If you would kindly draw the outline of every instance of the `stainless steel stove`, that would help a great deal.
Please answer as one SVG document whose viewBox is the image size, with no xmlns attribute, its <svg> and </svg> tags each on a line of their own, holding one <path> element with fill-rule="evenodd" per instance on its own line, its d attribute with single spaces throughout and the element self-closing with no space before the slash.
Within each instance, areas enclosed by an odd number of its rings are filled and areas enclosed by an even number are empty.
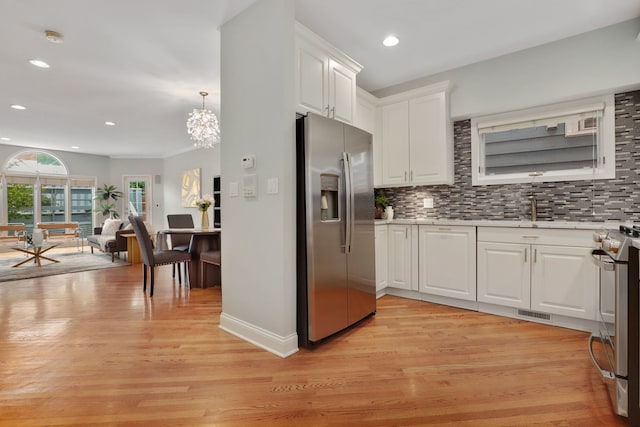
<svg viewBox="0 0 640 427">
<path fill-rule="evenodd" d="M 592 334 L 589 340 L 589 351 L 594 366 L 598 369 L 609 389 L 611 399 L 615 412 L 622 416 L 628 417 L 628 277 L 629 249 L 634 238 L 640 238 L 640 227 L 622 225 L 618 229 L 608 230 L 602 230 L 594 233 L 594 241 L 598 242 L 600 247 L 592 251 L 592 258 L 594 262 L 601 270 L 601 287 L 603 275 L 612 272 L 615 277 L 615 320 L 613 325 L 605 321 L 605 316 L 601 313 L 601 326 L 598 334 Z M 597 342 L 601 343 L 604 357 L 596 358 L 593 345 Z"/>
</svg>

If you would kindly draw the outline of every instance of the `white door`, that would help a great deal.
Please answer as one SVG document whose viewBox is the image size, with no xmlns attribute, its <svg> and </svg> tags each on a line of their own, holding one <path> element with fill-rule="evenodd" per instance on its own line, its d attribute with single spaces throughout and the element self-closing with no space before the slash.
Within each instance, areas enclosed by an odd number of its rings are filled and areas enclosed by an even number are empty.
<svg viewBox="0 0 640 427">
<path fill-rule="evenodd" d="M 125 196 L 123 210 L 125 219 L 128 215 L 135 214 L 142 217 L 143 221 L 152 222 L 152 178 L 150 175 L 132 176 L 127 175 L 123 177 L 123 187 Z"/>
<path fill-rule="evenodd" d="M 376 292 L 380 291 L 387 287 L 388 267 L 388 232 L 386 224 L 375 225 L 375 255 L 376 269 Z"/>
<path fill-rule="evenodd" d="M 329 59 L 329 93 L 330 117 L 348 123 L 353 123 L 355 119 L 356 105 L 356 74 L 351 71 L 346 67 L 333 60 Z"/>
<path fill-rule="evenodd" d="M 448 143 L 445 125 L 447 124 L 444 98 L 445 93 L 439 93 L 410 100 L 409 110 L 410 114 L 409 124 L 410 158 L 410 183 L 415 184 L 426 184 L 443 183 L 447 181 L 448 155 L 447 157 Z"/>
<path fill-rule="evenodd" d="M 299 42 L 298 51 L 297 96 L 298 96 L 299 112 L 304 113 L 310 111 L 327 117 L 329 104 L 328 96 L 329 92 L 328 85 L 329 80 L 328 75 L 328 58 L 325 53 L 309 45 Z"/>
<path fill-rule="evenodd" d="M 531 274 L 530 270 L 531 252 L 531 245 L 483 242 L 477 242 L 477 258 L 478 262 L 477 277 L 477 297 L 478 301 L 516 308 L 529 309 L 531 304 L 530 291 Z"/>
<path fill-rule="evenodd" d="M 389 241 L 388 252 L 388 287 L 410 290 L 412 289 L 412 267 L 411 260 L 412 256 L 411 251 L 411 233 L 410 226 L 404 225 L 393 224 L 388 226 L 388 237 Z"/>
<path fill-rule="evenodd" d="M 597 294 L 599 274 L 598 269 L 591 260 L 591 248 L 554 246 L 532 245 L 531 309 L 544 312 L 591 320 L 596 320 Z"/>
<path fill-rule="evenodd" d="M 447 227 L 425 226 L 420 225 L 419 230 L 419 286 L 420 292 L 470 301 L 476 301 L 476 236 L 475 227 Z"/>
<path fill-rule="evenodd" d="M 394 104 L 382 106 L 382 181 L 384 185 L 396 185 L 408 183 L 409 152 L 409 107 L 408 100 Z"/>
</svg>

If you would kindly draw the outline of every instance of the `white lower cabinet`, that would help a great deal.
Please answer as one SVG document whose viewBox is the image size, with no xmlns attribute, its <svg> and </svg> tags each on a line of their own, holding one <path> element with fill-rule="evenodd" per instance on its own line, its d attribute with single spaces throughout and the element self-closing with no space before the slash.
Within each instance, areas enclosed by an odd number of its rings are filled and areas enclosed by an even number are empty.
<svg viewBox="0 0 640 427">
<path fill-rule="evenodd" d="M 388 284 L 388 229 L 386 224 L 375 224 L 375 255 L 376 287 L 376 292 L 379 292 L 386 288 Z"/>
<path fill-rule="evenodd" d="M 586 230 L 553 230 L 505 229 L 482 227 L 478 229 L 478 301 L 487 303 L 588 320 L 598 320 L 596 315 L 599 299 L 599 273 L 597 268 L 591 261 L 591 232 Z"/>
<path fill-rule="evenodd" d="M 477 242 L 477 258 L 478 266 L 477 271 L 478 301 L 526 309 L 530 309 L 530 280 L 531 274 L 529 258 L 530 245 L 489 242 Z"/>
<path fill-rule="evenodd" d="M 428 294 L 471 301 L 476 301 L 476 228 L 467 226 L 456 226 L 446 227 L 427 225 L 420 225 L 418 241 L 419 291 Z"/>
<path fill-rule="evenodd" d="M 388 227 L 388 286 L 399 289 L 410 290 L 417 290 L 417 282 L 414 278 L 413 259 L 414 250 L 413 249 L 415 228 L 418 226 L 397 224 L 390 224 Z"/>
<path fill-rule="evenodd" d="M 533 310 L 591 320 L 597 320 L 598 280 L 599 271 L 591 260 L 591 248 L 533 245 L 533 257 L 531 279 L 531 306 Z"/>
</svg>

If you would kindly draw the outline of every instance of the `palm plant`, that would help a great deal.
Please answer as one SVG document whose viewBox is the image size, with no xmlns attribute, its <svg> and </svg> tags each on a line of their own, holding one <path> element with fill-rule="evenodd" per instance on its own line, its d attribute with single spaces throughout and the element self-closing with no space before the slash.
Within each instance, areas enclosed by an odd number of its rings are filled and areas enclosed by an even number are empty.
<svg viewBox="0 0 640 427">
<path fill-rule="evenodd" d="M 103 187 L 96 189 L 96 195 L 93 200 L 99 201 L 99 206 L 93 211 L 95 212 L 102 213 L 104 217 L 108 216 L 111 218 L 119 218 L 119 214 L 115 209 L 116 204 L 110 201 L 116 202 L 123 196 L 123 192 L 119 191 L 116 186 L 104 184 Z"/>
</svg>

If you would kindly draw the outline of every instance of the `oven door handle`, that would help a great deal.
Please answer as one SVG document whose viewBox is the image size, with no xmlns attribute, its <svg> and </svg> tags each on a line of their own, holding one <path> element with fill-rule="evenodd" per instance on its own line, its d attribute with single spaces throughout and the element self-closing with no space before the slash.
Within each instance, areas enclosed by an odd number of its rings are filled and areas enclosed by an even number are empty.
<svg viewBox="0 0 640 427">
<path fill-rule="evenodd" d="M 594 355 L 593 348 L 593 342 L 596 341 L 600 342 L 606 345 L 602 337 L 592 334 L 589 339 L 588 348 L 591 360 L 596 369 L 600 372 L 601 376 L 606 379 L 615 379 L 615 375 L 613 372 L 602 369 L 599 365 Z"/>
<path fill-rule="evenodd" d="M 593 262 L 596 266 L 605 271 L 615 271 L 615 261 L 606 261 L 601 258 L 604 256 L 609 259 L 610 259 L 606 252 L 601 249 L 594 249 L 591 253 Z"/>
</svg>

